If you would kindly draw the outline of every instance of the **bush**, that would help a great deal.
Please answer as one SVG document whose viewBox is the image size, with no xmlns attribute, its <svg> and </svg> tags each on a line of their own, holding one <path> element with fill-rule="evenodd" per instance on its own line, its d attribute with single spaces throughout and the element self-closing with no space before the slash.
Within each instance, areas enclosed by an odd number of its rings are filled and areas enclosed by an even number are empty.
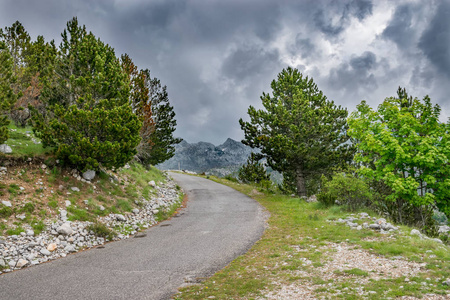
<svg viewBox="0 0 450 300">
<path fill-rule="evenodd" d="M 13 213 L 13 209 L 9 207 L 2 205 L 0 205 L 0 217 L 6 218 L 10 217 Z"/>
<path fill-rule="evenodd" d="M 87 227 L 88 230 L 93 232 L 96 236 L 101 237 L 102 237 L 108 240 L 112 240 L 117 234 L 117 233 L 109 228 L 104 224 L 102 223 L 97 222 L 92 224 Z"/>
<path fill-rule="evenodd" d="M 373 195 L 367 183 L 361 178 L 359 178 L 350 172 L 345 173 L 343 172 L 334 175 L 331 180 L 327 180 L 325 176 L 322 177 L 322 187 L 321 191 L 317 196 L 318 201 L 327 206 L 333 205 L 336 203 L 346 205 L 349 209 L 354 211 L 360 207 L 368 207 L 372 206 Z"/>
<path fill-rule="evenodd" d="M 239 169 L 238 178 L 244 183 L 259 183 L 265 180 L 270 180 L 270 176 L 267 173 L 263 165 L 259 162 L 260 156 L 254 153 L 251 153 L 251 156 L 247 159 L 247 163 Z"/>
</svg>

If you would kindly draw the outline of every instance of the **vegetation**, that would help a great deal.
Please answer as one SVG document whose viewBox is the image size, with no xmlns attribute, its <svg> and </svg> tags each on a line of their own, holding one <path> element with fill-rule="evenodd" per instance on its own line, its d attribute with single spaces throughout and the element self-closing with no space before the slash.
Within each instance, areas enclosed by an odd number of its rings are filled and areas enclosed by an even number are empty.
<svg viewBox="0 0 450 300">
<path fill-rule="evenodd" d="M 251 152 L 251 156 L 247 159 L 247 163 L 239 169 L 238 178 L 244 183 L 259 183 L 262 181 L 269 181 L 270 177 L 267 173 L 263 165 L 259 162 L 260 158 L 257 154 Z"/>
<path fill-rule="evenodd" d="M 313 178 L 319 178 L 323 174 L 330 174 L 334 168 L 342 166 L 351 161 L 353 154 L 353 147 L 346 143 L 349 139 L 346 132 L 348 126 L 346 122 L 347 110 L 335 105 L 333 101 L 328 101 L 311 78 L 305 77 L 297 70 L 289 67 L 278 74 L 278 78 L 271 83 L 273 96 L 264 92 L 261 98 L 265 110 L 257 110 L 251 105 L 248 110 L 250 122 L 239 121 L 245 136 L 243 143 L 254 148 L 259 148 L 266 158 L 269 165 L 275 170 L 282 172 L 286 180 L 291 179 L 295 184 L 298 196 L 306 196 L 308 192 L 306 182 Z"/>
<path fill-rule="evenodd" d="M 448 124 L 443 124 L 439 122 L 440 109 L 438 105 L 433 106 L 428 96 L 421 101 L 408 96 L 405 89 L 399 89 L 397 98 L 388 98 L 379 106 L 376 112 L 363 101 L 349 119 L 349 134 L 353 137 L 358 150 L 355 160 L 361 166 L 358 172 L 367 179 L 382 183 L 389 189 L 389 194 L 385 198 L 385 204 L 390 217 L 398 223 L 416 224 L 425 228 L 431 220 L 433 207 L 450 216 L 450 182 L 449 178 L 450 170 L 448 163 L 450 156 L 450 137 Z"/>
<path fill-rule="evenodd" d="M 254 193 L 254 186 L 241 184 L 217 178 L 210 178 L 227 185 L 254 198 L 270 212 L 269 224 L 262 237 L 249 251 L 209 278 L 199 279 L 200 283 L 183 288 L 173 299 L 257 299 L 271 292 L 276 296 L 282 287 L 294 287 L 307 295 L 311 294 L 314 298 L 335 299 L 385 299 L 405 296 L 422 297 L 427 294 L 447 295 L 450 290 L 442 282 L 450 276 L 450 252 L 447 247 L 429 240 L 424 240 L 404 234 L 395 234 L 385 235 L 370 229 L 356 230 L 335 221 L 350 216 L 344 206 L 324 206 L 320 202 L 308 203 L 297 197 L 290 197 L 282 194 Z M 396 258 L 407 264 L 416 263 L 426 265 L 413 275 L 396 272 L 395 262 Z M 327 266 L 330 261 L 345 252 L 337 252 L 339 248 L 347 249 L 349 267 Z M 352 266 L 355 257 L 359 253 L 364 253 L 374 262 L 370 270 L 360 266 Z M 400 273 L 394 276 L 377 267 L 385 263 L 393 273 Z M 401 225 L 401 231 L 408 232 L 412 229 Z M 299 293 L 297 298 L 302 299 L 304 294 Z M 372 216 L 376 215 L 369 210 L 365 209 Z"/>
</svg>

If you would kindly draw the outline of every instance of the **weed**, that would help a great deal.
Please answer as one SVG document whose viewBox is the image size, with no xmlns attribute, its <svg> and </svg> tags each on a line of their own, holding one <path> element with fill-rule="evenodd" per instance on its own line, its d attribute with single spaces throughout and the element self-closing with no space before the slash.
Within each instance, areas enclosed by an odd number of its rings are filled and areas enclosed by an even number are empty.
<svg viewBox="0 0 450 300">
<path fill-rule="evenodd" d="M 46 227 L 42 220 L 40 220 L 38 221 L 34 219 L 30 224 L 34 231 L 36 235 L 42 232 Z"/>
<path fill-rule="evenodd" d="M 70 213 L 68 219 L 71 221 L 77 220 L 80 221 L 93 221 L 94 219 L 95 218 L 86 211 L 87 210 L 77 208 L 73 206 L 69 206 L 66 210 Z"/>
<path fill-rule="evenodd" d="M 58 201 L 54 200 L 52 200 L 48 202 L 48 206 L 54 209 L 56 209 L 58 206 Z"/>
<path fill-rule="evenodd" d="M 19 211 L 20 212 L 33 213 L 35 209 L 35 205 L 33 203 L 29 202 L 25 204 Z"/>
<path fill-rule="evenodd" d="M 88 230 L 93 232 L 96 236 L 105 238 L 107 240 L 112 240 L 116 235 L 117 237 L 117 233 L 109 228 L 104 224 L 99 222 L 95 222 L 87 227 Z"/>
<path fill-rule="evenodd" d="M 25 231 L 22 227 L 22 225 L 21 227 L 20 225 L 15 228 L 7 229 L 6 232 L 7 235 L 20 235 L 21 232 L 25 232 Z"/>
<path fill-rule="evenodd" d="M 7 218 L 9 218 L 14 212 L 12 208 L 11 207 L 3 206 L 5 205 L 0 205 L 0 217 Z"/>
<path fill-rule="evenodd" d="M 122 211 L 126 211 L 130 212 L 133 208 L 129 201 L 128 201 L 124 199 L 117 199 L 116 202 L 116 206 Z"/>
</svg>

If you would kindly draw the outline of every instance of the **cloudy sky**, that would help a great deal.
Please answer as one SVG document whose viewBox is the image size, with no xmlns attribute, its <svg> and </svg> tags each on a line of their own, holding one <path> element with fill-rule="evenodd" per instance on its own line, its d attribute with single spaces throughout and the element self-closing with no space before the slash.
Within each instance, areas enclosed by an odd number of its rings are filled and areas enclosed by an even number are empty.
<svg viewBox="0 0 450 300">
<path fill-rule="evenodd" d="M 34 40 L 38 34 L 60 43 L 60 34 L 68 21 L 74 16 L 98 37 L 115 48 L 117 56 L 127 52 L 140 68 L 148 68 L 168 89 L 170 100 L 177 114 L 178 128 L 175 134 L 191 142 L 205 141 L 220 144 L 230 137 L 239 141 L 243 136 L 238 123 L 239 118 L 246 118 L 249 105 L 261 108 L 261 92 L 270 92 L 270 83 L 284 67 L 290 66 L 298 68 L 303 74 L 311 76 L 328 98 L 352 111 L 363 98 L 375 107 L 387 97 L 396 95 L 397 86 L 405 87 L 411 95 L 420 98 L 428 94 L 434 102 L 442 106 L 442 121 L 447 121 L 450 112 L 450 0 L 397 0 L 393 1 L 373 0 L 299 0 L 295 1 L 281 0 L 266 1 L 262 0 L 78 0 L 67 1 L 54 0 L 0 0 L 0 27 L 9 26 L 18 19 L 23 24 Z"/>
</svg>

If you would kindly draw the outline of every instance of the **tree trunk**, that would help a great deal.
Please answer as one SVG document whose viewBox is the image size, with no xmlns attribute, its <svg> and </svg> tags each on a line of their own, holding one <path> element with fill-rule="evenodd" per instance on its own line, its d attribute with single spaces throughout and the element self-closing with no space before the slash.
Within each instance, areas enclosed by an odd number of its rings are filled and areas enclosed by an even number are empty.
<svg viewBox="0 0 450 300">
<path fill-rule="evenodd" d="M 305 184 L 305 180 L 303 170 L 299 169 L 297 169 L 296 174 L 296 180 L 297 192 L 298 196 L 303 197 L 307 197 L 306 189 Z"/>
</svg>

